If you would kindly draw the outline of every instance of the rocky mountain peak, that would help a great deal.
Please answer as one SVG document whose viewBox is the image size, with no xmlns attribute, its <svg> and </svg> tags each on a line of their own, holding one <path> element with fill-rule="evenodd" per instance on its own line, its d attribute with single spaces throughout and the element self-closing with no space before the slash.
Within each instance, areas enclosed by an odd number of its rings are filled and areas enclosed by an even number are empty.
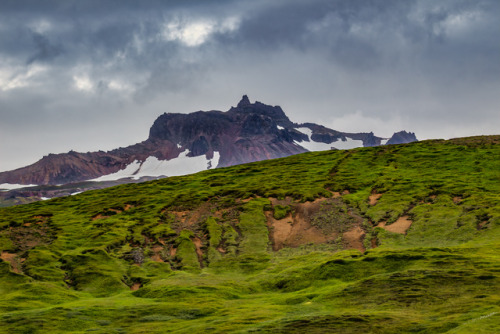
<svg viewBox="0 0 500 334">
<path fill-rule="evenodd" d="M 237 106 L 239 108 L 240 108 L 251 105 L 250 101 L 247 95 L 243 95 L 242 99 L 240 101 Z"/>
<path fill-rule="evenodd" d="M 415 135 L 415 133 L 405 131 L 401 131 L 393 134 L 393 135 L 386 144 L 397 144 L 408 143 L 418 141 L 418 140 Z"/>
</svg>

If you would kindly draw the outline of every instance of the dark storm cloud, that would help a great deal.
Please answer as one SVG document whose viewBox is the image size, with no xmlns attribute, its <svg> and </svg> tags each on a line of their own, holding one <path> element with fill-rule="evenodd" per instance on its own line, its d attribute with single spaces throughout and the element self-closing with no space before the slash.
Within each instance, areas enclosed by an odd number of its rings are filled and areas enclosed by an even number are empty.
<svg viewBox="0 0 500 334">
<path fill-rule="evenodd" d="M 69 145 L 76 150 L 111 148 L 117 143 L 130 144 L 143 139 L 152 120 L 164 111 L 187 112 L 199 109 L 227 109 L 239 95 L 246 93 L 263 102 L 282 104 L 293 121 L 316 121 L 332 127 L 345 126 L 351 131 L 364 130 L 371 124 L 379 126 L 373 131 L 397 131 L 399 126 L 416 132 L 421 137 L 445 137 L 493 132 L 500 124 L 492 119 L 498 114 L 500 81 L 500 22 L 500 2 L 495 0 L 419 0 L 411 1 L 389 0 L 232 0 L 222 1 L 190 0 L 162 1 L 102 0 L 72 1 L 9 0 L 0 3 L 0 140 L 33 143 L 41 136 L 48 141 L 32 155 L 67 150 Z M 66 129 L 76 125 L 81 128 L 81 137 L 90 132 L 95 134 L 79 141 L 66 137 Z M 0 146 L 0 156 L 6 161 L 15 156 L 6 146 Z M 65 134 L 64 141 L 57 137 L 58 130 Z"/>
<path fill-rule="evenodd" d="M 38 33 L 33 33 L 33 41 L 35 45 L 36 49 L 35 54 L 30 57 L 25 64 L 29 65 L 36 61 L 48 61 L 60 55 L 63 51 L 61 47 L 56 45 L 51 44 L 49 40 L 44 36 Z"/>
</svg>

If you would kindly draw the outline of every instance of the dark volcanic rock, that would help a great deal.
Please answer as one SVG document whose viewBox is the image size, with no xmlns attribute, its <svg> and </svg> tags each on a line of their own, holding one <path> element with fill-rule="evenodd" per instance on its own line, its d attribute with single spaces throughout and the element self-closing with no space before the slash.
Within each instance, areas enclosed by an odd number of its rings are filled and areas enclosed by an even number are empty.
<svg viewBox="0 0 500 334">
<path fill-rule="evenodd" d="M 193 156 L 197 156 L 205 154 L 209 151 L 209 144 L 205 137 L 206 136 L 200 136 L 199 138 L 194 141 L 191 145 L 190 154 Z"/>
<path fill-rule="evenodd" d="M 249 99 L 247 95 L 243 95 L 242 99 L 240 101 L 237 105 L 238 108 L 242 108 L 248 106 L 252 105 L 251 104 Z"/>
<path fill-rule="evenodd" d="M 401 144 L 413 142 L 418 141 L 414 133 L 411 132 L 401 131 L 400 132 L 394 133 L 392 137 L 387 141 L 386 145 L 393 144 Z"/>
</svg>

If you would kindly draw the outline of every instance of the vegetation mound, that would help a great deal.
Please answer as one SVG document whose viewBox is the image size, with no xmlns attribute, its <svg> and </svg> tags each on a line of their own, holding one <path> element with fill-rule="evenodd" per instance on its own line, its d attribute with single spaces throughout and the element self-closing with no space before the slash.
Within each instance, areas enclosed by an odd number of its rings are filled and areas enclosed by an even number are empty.
<svg viewBox="0 0 500 334">
<path fill-rule="evenodd" d="M 500 329 L 500 135 L 423 142 L 339 151 L 317 152 L 202 172 L 196 174 L 87 192 L 74 196 L 0 209 L 0 332 L 12 333 L 61 332 L 134 333 L 167 332 L 186 333 L 196 331 L 207 333 L 249 332 L 290 333 L 360 332 L 391 333 L 497 333 Z"/>
</svg>

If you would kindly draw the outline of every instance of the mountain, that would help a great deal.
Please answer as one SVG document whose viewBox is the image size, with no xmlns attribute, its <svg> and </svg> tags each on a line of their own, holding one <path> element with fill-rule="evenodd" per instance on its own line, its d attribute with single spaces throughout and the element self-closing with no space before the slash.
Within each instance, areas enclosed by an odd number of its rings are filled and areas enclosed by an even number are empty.
<svg viewBox="0 0 500 334">
<path fill-rule="evenodd" d="M 392 137 L 386 142 L 386 145 L 395 144 L 400 144 L 413 142 L 418 140 L 417 139 L 414 133 L 411 132 L 401 131 L 400 132 L 394 133 Z"/>
<path fill-rule="evenodd" d="M 500 135 L 448 140 L 434 140 L 353 150 L 328 150 L 210 170 L 194 174 L 108 188 L 50 200 L 0 209 L 0 332 L 11 333 L 194 333 L 473 333 L 500 333 L 500 195 L 498 179 L 500 166 Z"/>
<path fill-rule="evenodd" d="M 347 149 L 365 146 L 375 146 L 383 144 L 388 140 L 376 136 L 372 133 L 345 133 L 312 123 L 297 124 L 290 121 L 280 106 L 268 106 L 259 102 L 251 103 L 245 94 L 238 104 L 227 111 L 200 111 L 188 114 L 170 113 L 159 116 L 151 127 L 148 139 L 135 145 L 106 152 L 101 151 L 84 153 L 72 152 L 61 154 L 50 154 L 32 165 L 14 170 L 0 173 L 0 188 L 12 188 L 18 185 L 56 185 L 87 181 L 114 181 L 121 180 L 128 182 L 168 176 L 182 175 L 208 169 L 283 157 L 305 152 L 333 149 Z M 414 135 L 401 131 L 389 139 L 388 143 L 405 143 L 417 140 Z"/>
</svg>

